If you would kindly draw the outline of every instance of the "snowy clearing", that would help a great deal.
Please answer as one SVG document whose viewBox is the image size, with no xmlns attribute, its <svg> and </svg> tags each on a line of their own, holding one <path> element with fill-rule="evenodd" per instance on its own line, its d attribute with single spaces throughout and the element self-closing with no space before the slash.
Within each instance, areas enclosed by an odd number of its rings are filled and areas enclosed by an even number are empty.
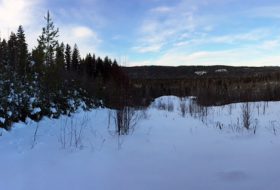
<svg viewBox="0 0 280 190">
<path fill-rule="evenodd" d="M 64 116 L 59 119 L 44 119 L 38 123 L 31 121 L 15 124 L 9 133 L 0 129 L 0 185 L 1 189 L 14 190 L 81 190 L 168 190 L 172 189 L 181 190 L 203 190 L 207 189 L 220 190 L 252 189 L 257 190 L 274 190 L 280 187 L 279 177 L 280 173 L 280 154 L 279 150 L 280 142 L 280 123 L 278 118 L 280 113 L 280 102 L 265 102 L 249 103 L 247 109 L 249 116 L 249 130 L 244 127 L 245 104 L 241 103 L 224 106 L 204 108 L 196 105 L 191 98 L 182 99 L 172 96 L 157 98 L 147 110 L 136 111 L 133 116 L 134 127 L 128 131 L 127 135 L 117 136 L 115 125 L 116 114 L 114 110 L 102 109 L 96 109 L 89 112 L 79 111 L 71 117 Z"/>
</svg>

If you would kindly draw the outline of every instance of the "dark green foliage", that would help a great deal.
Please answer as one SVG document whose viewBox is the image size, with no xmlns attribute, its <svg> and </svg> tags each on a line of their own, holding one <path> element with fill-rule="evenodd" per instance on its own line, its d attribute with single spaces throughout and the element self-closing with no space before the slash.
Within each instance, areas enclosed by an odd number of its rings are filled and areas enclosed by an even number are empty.
<svg viewBox="0 0 280 190">
<path fill-rule="evenodd" d="M 64 52 L 65 47 L 63 43 L 61 43 L 60 46 L 57 46 L 56 51 L 55 61 L 56 69 L 58 69 L 60 71 L 64 70 L 65 63 Z"/>
<path fill-rule="evenodd" d="M 8 69 L 12 72 L 14 72 L 16 68 L 16 66 L 18 62 L 18 53 L 17 38 L 16 34 L 12 32 L 9 39 L 8 44 Z"/>
<path fill-rule="evenodd" d="M 46 26 L 42 29 L 42 33 L 39 37 L 37 46 L 32 50 L 31 54 L 29 54 L 24 31 L 20 25 L 16 34 L 12 32 L 8 41 L 0 39 L 0 120 L 0 127 L 9 128 L 13 122 L 24 121 L 28 117 L 35 120 L 39 120 L 44 116 L 52 117 L 56 118 L 63 114 L 69 115 L 81 106 L 84 109 L 89 109 L 100 105 L 98 99 L 106 99 L 105 94 L 109 92 L 108 89 L 113 87 L 108 79 L 117 77 L 110 71 L 119 68 L 116 62 L 114 65 L 107 56 L 103 61 L 101 58 L 95 59 L 95 55 L 88 54 L 85 59 L 81 59 L 78 47 L 75 45 L 72 53 L 70 45 L 59 44 L 56 39 L 58 36 L 58 29 L 55 28 L 48 11 L 47 17 L 44 19 L 47 21 Z M 105 78 L 108 84 L 104 84 Z M 113 85 L 119 85 L 114 82 Z M 99 66 L 97 68 L 97 61 Z"/>
<path fill-rule="evenodd" d="M 29 67 L 30 69 L 30 63 L 28 59 L 29 55 L 28 54 L 28 49 L 25 37 L 24 31 L 22 27 L 23 26 L 19 26 L 17 33 L 17 43 L 18 51 L 17 49 L 18 57 L 18 64 L 19 74 L 24 75 L 26 75 L 29 71 L 30 73 Z"/>
<path fill-rule="evenodd" d="M 71 70 L 71 46 L 68 44 L 67 43 L 65 50 L 65 68 L 68 72 L 69 71 Z"/>
<path fill-rule="evenodd" d="M 7 43 L 5 39 L 1 42 L 1 38 L 0 41 L 0 70 L 3 71 L 6 69 L 9 59 L 8 58 L 8 47 Z"/>
<path fill-rule="evenodd" d="M 75 44 L 73 49 L 72 58 L 72 62 L 71 60 L 72 65 L 71 67 L 73 72 L 74 71 L 77 72 L 78 70 L 79 65 L 80 61 L 80 56 L 78 48 L 76 44 Z"/>
<path fill-rule="evenodd" d="M 45 57 L 44 48 L 40 44 L 36 47 L 37 48 L 32 50 L 32 56 L 33 64 L 34 64 L 32 68 L 35 72 L 41 74 L 43 71 L 44 67 L 44 63 Z"/>
<path fill-rule="evenodd" d="M 131 67 L 123 68 L 130 77 L 130 82 L 134 88 L 129 90 L 135 91 L 132 94 L 141 94 L 142 97 L 148 97 L 153 98 L 165 95 L 174 95 L 183 97 L 188 96 L 196 96 L 199 103 L 203 105 L 219 105 L 237 102 L 256 101 L 263 101 L 280 100 L 280 85 L 279 81 L 280 77 L 280 67 L 241 67 L 219 66 L 184 66 L 176 67 L 154 66 L 142 66 L 138 67 Z M 200 76 L 195 73 L 197 71 L 204 71 L 207 73 L 201 76 Z M 226 72 L 217 72 L 217 70 L 223 70 Z"/>
</svg>

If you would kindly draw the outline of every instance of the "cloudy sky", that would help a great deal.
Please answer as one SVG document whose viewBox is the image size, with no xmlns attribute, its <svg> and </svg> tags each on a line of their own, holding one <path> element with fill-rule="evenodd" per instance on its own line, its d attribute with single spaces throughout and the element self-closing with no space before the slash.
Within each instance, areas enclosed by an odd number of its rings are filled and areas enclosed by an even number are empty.
<svg viewBox="0 0 280 190">
<path fill-rule="evenodd" d="M 258 66 L 280 65 L 280 0 L 158 0 L 0 0 L 0 36 L 4 38 L 22 24 L 26 32 L 31 48 L 36 45 L 36 40 L 44 24 L 44 16 L 49 9 L 55 23 L 60 29 L 60 40 L 72 44 L 76 43 L 83 54 L 91 52 L 101 56 L 109 55 L 127 66 L 138 65 L 240 65 Z"/>
</svg>

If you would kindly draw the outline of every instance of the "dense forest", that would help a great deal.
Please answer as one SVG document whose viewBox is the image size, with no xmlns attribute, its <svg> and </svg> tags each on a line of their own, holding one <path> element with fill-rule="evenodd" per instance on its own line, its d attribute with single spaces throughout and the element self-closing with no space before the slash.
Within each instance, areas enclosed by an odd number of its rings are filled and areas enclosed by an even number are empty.
<svg viewBox="0 0 280 190">
<path fill-rule="evenodd" d="M 42 29 L 42 33 L 37 40 L 38 44 L 29 52 L 23 27 L 19 26 L 16 33 L 11 33 L 9 39 L 0 39 L 0 103 L 0 127 L 9 128 L 13 122 L 24 121 L 28 117 L 35 120 L 38 120 L 45 116 L 58 118 L 61 114 L 70 114 L 80 107 L 88 109 L 98 106 L 102 106 L 106 100 L 106 94 L 113 93 L 115 94 L 127 85 L 127 79 L 116 61 L 106 57 L 103 59 L 92 54 L 88 54 L 85 58 L 81 58 L 77 45 L 71 46 L 58 41 L 59 31 L 54 24 L 49 13 L 45 18 L 46 24 Z"/>
<path fill-rule="evenodd" d="M 164 95 L 174 95 L 182 97 L 189 96 L 195 96 L 200 104 L 208 106 L 211 105 L 222 105 L 236 102 L 259 101 L 265 101 L 280 100 L 280 67 L 242 67 L 220 66 L 184 66 L 176 67 L 154 66 L 140 66 L 138 67 L 127 67 L 122 69 L 126 72 L 130 79 L 131 88 L 140 96 L 152 99 Z"/>
</svg>

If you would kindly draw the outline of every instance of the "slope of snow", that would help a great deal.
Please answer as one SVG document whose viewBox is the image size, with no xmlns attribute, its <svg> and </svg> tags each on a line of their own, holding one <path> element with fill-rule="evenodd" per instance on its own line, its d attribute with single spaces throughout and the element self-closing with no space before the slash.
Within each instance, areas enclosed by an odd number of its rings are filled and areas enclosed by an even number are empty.
<svg viewBox="0 0 280 190">
<path fill-rule="evenodd" d="M 280 111 L 280 102 L 267 102 L 250 103 L 251 113 L 251 129 L 247 130 L 242 125 L 242 103 L 204 109 L 196 105 L 193 98 L 180 99 L 175 96 L 157 98 L 146 111 L 138 111 L 137 123 L 127 136 L 116 136 L 114 124 L 114 110 L 98 109 L 87 112 L 79 111 L 71 117 L 62 117 L 56 120 L 46 118 L 38 123 L 31 121 L 15 124 L 11 131 L 7 132 L 0 129 L 0 189 L 17 190 L 63 190 L 93 190 L 168 190 L 172 189 L 181 190 L 203 190 L 207 189 L 224 190 L 248 189 L 261 190 L 274 190 L 280 188 L 280 167 L 279 163 L 280 155 L 279 147 L 280 143 L 280 124 L 278 118 Z M 186 112 L 184 118 L 181 109 L 185 104 Z"/>
</svg>

